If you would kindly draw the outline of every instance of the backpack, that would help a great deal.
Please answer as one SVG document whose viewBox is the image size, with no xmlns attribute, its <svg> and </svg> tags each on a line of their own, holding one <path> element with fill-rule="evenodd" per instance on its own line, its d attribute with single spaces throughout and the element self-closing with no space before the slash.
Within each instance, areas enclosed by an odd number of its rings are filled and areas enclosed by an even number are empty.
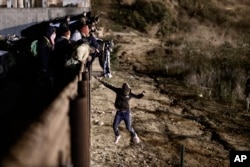
<svg viewBox="0 0 250 167">
<path fill-rule="evenodd" d="M 34 42 L 33 40 L 30 46 L 30 50 L 31 54 L 35 57 L 37 57 L 37 53 L 38 55 L 37 50 L 38 40 L 34 40 Z"/>
</svg>

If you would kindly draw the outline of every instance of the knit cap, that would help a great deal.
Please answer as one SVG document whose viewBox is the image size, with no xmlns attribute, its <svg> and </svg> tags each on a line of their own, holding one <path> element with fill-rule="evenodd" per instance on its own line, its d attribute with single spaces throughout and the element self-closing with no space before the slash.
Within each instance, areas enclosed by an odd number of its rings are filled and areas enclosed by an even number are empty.
<svg viewBox="0 0 250 167">
<path fill-rule="evenodd" d="M 64 35 L 65 36 L 70 35 L 70 31 L 67 25 L 65 24 L 61 24 L 58 31 L 59 31 L 59 35 Z"/>
<path fill-rule="evenodd" d="M 53 33 L 57 31 L 56 30 L 53 26 L 48 26 L 46 30 L 45 34 L 49 39 Z"/>
</svg>

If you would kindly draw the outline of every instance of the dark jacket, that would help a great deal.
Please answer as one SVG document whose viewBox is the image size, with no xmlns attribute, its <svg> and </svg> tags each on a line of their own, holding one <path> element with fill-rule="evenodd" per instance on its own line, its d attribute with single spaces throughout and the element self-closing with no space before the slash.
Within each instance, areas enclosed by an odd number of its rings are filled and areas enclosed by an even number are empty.
<svg viewBox="0 0 250 167">
<path fill-rule="evenodd" d="M 55 48 L 54 48 L 52 61 L 54 69 L 55 68 L 61 70 L 64 68 L 66 61 L 70 59 L 73 52 L 74 46 L 69 40 L 63 37 L 59 37 L 55 44 Z"/>
<path fill-rule="evenodd" d="M 41 70 L 47 72 L 49 72 L 50 71 L 49 66 L 50 61 L 52 52 L 54 48 L 54 47 L 50 39 L 51 35 L 56 31 L 54 27 L 49 26 L 41 37 L 42 38 L 38 39 L 37 51 L 39 64 Z"/>
<path fill-rule="evenodd" d="M 132 93 L 131 89 L 129 90 L 129 94 L 126 96 L 124 92 L 124 87 L 118 88 L 119 87 L 115 87 L 101 80 L 99 80 L 102 84 L 116 93 L 116 97 L 114 106 L 115 106 L 116 109 L 122 111 L 129 110 L 130 108 L 129 101 L 131 98 L 135 98 L 139 99 L 143 97 L 144 96 L 143 93 L 137 94 Z"/>
<path fill-rule="evenodd" d="M 99 48 L 99 45 L 96 39 L 93 35 L 91 35 L 88 37 L 89 43 L 89 45 L 94 48 L 97 49 Z"/>
<path fill-rule="evenodd" d="M 37 53 L 38 53 L 39 65 L 40 69 L 44 71 L 49 71 L 49 65 L 50 59 L 51 53 L 52 55 L 53 48 L 48 38 L 44 36 L 42 38 L 38 40 Z"/>
</svg>

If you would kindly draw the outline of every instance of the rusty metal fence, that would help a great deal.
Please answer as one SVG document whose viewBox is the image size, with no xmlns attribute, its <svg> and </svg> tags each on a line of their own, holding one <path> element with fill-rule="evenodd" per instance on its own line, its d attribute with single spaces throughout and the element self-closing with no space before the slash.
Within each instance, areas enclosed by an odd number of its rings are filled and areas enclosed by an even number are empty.
<svg viewBox="0 0 250 167">
<path fill-rule="evenodd" d="M 74 80 L 66 86 L 42 114 L 40 118 L 36 121 L 25 131 L 21 137 L 11 149 L 4 159 L 0 162 L 0 166 L 7 167 L 72 167 L 70 166 L 79 167 L 89 167 L 90 165 L 90 111 L 90 89 L 91 67 L 87 71 L 81 72 L 76 76 Z"/>
<path fill-rule="evenodd" d="M 78 82 L 78 96 L 73 100 L 71 104 L 70 115 L 71 138 L 71 155 L 74 166 L 79 167 L 89 167 L 90 165 L 90 144 L 91 146 L 90 139 L 90 92 L 89 94 L 90 87 L 89 80 L 90 80 L 89 76 L 89 72 L 86 72 L 82 73 L 82 80 Z"/>
</svg>

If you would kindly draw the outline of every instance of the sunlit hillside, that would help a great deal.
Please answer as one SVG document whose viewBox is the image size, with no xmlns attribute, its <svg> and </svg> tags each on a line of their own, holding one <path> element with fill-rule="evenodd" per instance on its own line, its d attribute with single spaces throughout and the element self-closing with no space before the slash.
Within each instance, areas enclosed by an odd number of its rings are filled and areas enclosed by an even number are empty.
<svg viewBox="0 0 250 167">
<path fill-rule="evenodd" d="M 102 16 L 103 20 L 100 25 L 114 31 L 137 31 L 141 33 L 145 36 L 154 37 L 162 41 L 162 45 L 165 49 L 165 55 L 161 54 L 158 48 L 154 49 L 154 61 L 152 64 L 152 58 L 147 58 L 145 63 L 150 64 L 152 68 L 148 71 L 140 71 L 146 73 L 175 77 L 182 80 L 196 91 L 200 91 L 210 97 L 227 102 L 233 102 L 244 99 L 244 86 L 250 65 L 249 60 L 250 51 L 249 47 L 250 43 L 250 0 L 241 1 L 233 0 L 190 0 L 166 0 L 162 1 L 154 0 L 149 1 L 143 0 L 128 0 L 110 1 L 101 2 L 96 0 L 92 2 L 93 12 Z M 155 56 L 158 56 L 159 63 L 155 60 Z"/>
</svg>

